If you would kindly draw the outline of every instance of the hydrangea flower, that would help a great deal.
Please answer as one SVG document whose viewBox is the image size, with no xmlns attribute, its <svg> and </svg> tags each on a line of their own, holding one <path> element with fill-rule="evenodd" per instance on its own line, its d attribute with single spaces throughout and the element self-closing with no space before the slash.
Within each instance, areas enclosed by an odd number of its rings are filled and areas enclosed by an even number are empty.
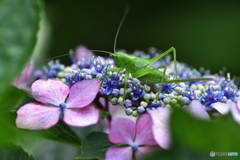
<svg viewBox="0 0 240 160">
<path fill-rule="evenodd" d="M 132 97 L 133 100 L 137 100 L 141 97 L 144 96 L 145 92 L 145 88 L 144 87 L 140 87 L 140 85 L 138 84 L 135 85 L 133 82 L 131 85 L 130 83 L 131 88 L 131 92 L 130 93 Z"/>
<path fill-rule="evenodd" d="M 162 86 L 161 93 L 165 93 L 167 90 L 170 94 L 171 93 L 175 90 L 173 89 L 177 87 L 176 84 L 172 83 L 174 84 L 168 83 L 163 83 Z M 161 85 L 161 84 L 160 83 L 160 85 Z"/>
<path fill-rule="evenodd" d="M 89 80 L 84 80 L 75 84 L 69 90 L 69 87 L 61 81 L 52 79 L 46 80 L 43 79 L 35 81 L 32 86 L 32 94 L 34 98 L 38 101 L 43 103 L 35 103 L 31 102 L 21 107 L 17 112 L 16 124 L 18 128 L 31 129 L 31 130 L 46 129 L 54 126 L 58 121 L 62 110 L 64 114 L 63 121 L 69 125 L 81 127 L 90 125 L 94 124 L 98 122 L 99 114 L 99 110 L 95 109 L 95 107 L 89 104 L 95 99 L 95 97 L 98 92 L 100 84 L 100 80 L 96 78 Z M 67 101 L 65 100 L 69 94 Z M 52 104 L 53 106 L 47 105 Z M 54 106 L 59 106 L 55 108 Z"/>
<path fill-rule="evenodd" d="M 105 156 L 105 160 L 131 160 L 132 158 L 133 153 L 135 153 L 136 159 L 142 158 L 145 155 L 150 152 L 151 152 L 155 151 L 159 149 L 155 140 L 154 139 L 151 127 L 151 118 L 148 114 L 144 114 L 139 117 L 139 118 L 136 123 L 136 125 L 133 121 L 123 118 L 113 118 L 112 120 L 110 129 L 108 137 L 111 142 L 117 144 L 121 143 L 130 145 L 126 147 L 113 146 L 108 149 Z M 134 137 L 134 133 L 135 131 L 135 135 Z"/>
<path fill-rule="evenodd" d="M 202 98 L 204 101 L 206 110 L 207 110 L 209 109 L 211 104 L 218 102 L 219 102 L 221 101 L 223 97 L 221 92 L 218 92 L 216 95 L 214 92 L 214 88 L 208 87 L 207 91 L 206 89 L 207 95 L 203 92 L 202 97 Z"/>
<path fill-rule="evenodd" d="M 191 89 L 187 89 L 183 92 L 183 96 L 187 98 L 191 101 L 193 100 L 197 100 L 200 101 L 200 97 L 198 97 L 196 93 L 195 94 L 194 90 L 192 91 Z"/>
<path fill-rule="evenodd" d="M 227 114 L 230 110 L 232 114 L 235 121 L 237 121 L 240 125 L 240 100 L 237 100 L 237 102 L 228 101 L 227 103 L 221 103 L 219 102 L 212 105 L 212 108 L 216 109 L 217 111 L 223 115 Z"/>
<path fill-rule="evenodd" d="M 164 149 L 170 149 L 171 145 L 171 141 L 169 125 L 171 110 L 171 108 L 167 107 L 158 107 L 158 108 L 153 110 L 149 110 L 148 112 L 152 119 L 152 131 L 155 139 L 158 145 Z M 204 107 L 199 101 L 195 100 L 193 100 L 188 106 L 183 109 L 185 110 L 197 118 L 202 119 L 209 120 L 210 118 Z"/>
<path fill-rule="evenodd" d="M 58 72 L 62 69 L 62 65 L 61 65 L 59 60 L 57 60 L 59 59 L 55 60 L 55 64 L 54 61 L 50 61 L 48 65 L 49 65 L 49 69 L 45 66 L 43 66 L 43 71 L 47 79 L 54 77 L 56 77 Z"/>
<path fill-rule="evenodd" d="M 102 86 L 105 87 L 106 87 L 106 95 L 107 95 L 111 94 L 113 89 L 117 88 L 119 84 L 119 82 L 120 82 L 124 79 L 119 80 L 118 78 L 117 80 L 113 78 L 115 77 L 113 75 L 115 74 L 112 74 L 111 78 L 110 80 L 109 76 L 106 77 L 104 81 Z"/>
<path fill-rule="evenodd" d="M 69 88 L 70 87 L 74 86 L 72 85 L 80 81 L 81 80 L 81 76 L 80 75 L 81 71 L 75 71 L 77 72 L 73 72 L 71 75 L 67 75 L 65 78 L 67 82 L 69 84 Z"/>
<path fill-rule="evenodd" d="M 33 58 L 31 58 L 23 69 L 18 77 L 16 77 L 12 83 L 15 86 L 19 88 L 24 87 L 27 85 L 27 82 L 31 75 L 33 71 L 34 67 L 34 62 Z"/>
</svg>

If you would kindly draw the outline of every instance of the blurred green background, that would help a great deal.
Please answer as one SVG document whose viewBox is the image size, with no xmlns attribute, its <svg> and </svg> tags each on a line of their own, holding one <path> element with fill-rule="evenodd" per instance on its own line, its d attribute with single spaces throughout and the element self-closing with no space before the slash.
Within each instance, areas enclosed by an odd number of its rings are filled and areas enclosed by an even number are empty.
<svg viewBox="0 0 240 160">
<path fill-rule="evenodd" d="M 227 71 L 234 75 L 240 75 L 238 71 L 238 61 L 240 54 L 238 47 L 240 40 L 240 1 L 234 0 L 225 1 L 213 0 L 190 1 L 188 0 L 181 1 L 173 0 L 169 1 L 151 0 L 146 1 L 136 0 L 132 1 L 92 0 L 45 0 L 46 19 L 49 31 L 45 34 L 43 39 L 47 44 L 45 48 L 45 59 L 63 54 L 68 53 L 69 49 L 73 49 L 79 44 L 85 45 L 90 49 L 99 49 L 113 52 L 113 45 L 116 32 L 125 8 L 125 2 L 128 3 L 130 11 L 121 29 L 117 43 L 117 49 L 125 49 L 129 52 L 133 52 L 136 49 L 147 51 L 148 47 L 154 46 L 164 51 L 173 46 L 177 51 L 177 60 L 182 61 L 198 69 L 202 66 L 211 70 L 211 73 L 218 73 L 223 66 L 227 67 Z M 60 58 L 61 62 L 70 63 L 69 57 Z"/>
</svg>

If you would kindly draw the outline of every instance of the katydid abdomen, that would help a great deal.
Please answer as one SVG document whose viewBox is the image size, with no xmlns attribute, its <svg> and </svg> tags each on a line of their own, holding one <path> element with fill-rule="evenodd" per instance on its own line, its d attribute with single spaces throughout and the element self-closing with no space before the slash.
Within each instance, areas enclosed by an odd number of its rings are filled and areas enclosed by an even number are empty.
<svg viewBox="0 0 240 160">
<path fill-rule="evenodd" d="M 141 77 L 136 78 L 142 82 L 142 83 L 151 84 L 160 83 L 163 76 L 163 73 L 158 70 L 155 70 Z M 154 67 L 148 65 L 146 66 L 141 68 L 141 70 L 152 69 L 154 69 Z M 167 80 L 168 78 L 167 74 L 166 76 L 165 74 L 164 80 Z"/>
</svg>

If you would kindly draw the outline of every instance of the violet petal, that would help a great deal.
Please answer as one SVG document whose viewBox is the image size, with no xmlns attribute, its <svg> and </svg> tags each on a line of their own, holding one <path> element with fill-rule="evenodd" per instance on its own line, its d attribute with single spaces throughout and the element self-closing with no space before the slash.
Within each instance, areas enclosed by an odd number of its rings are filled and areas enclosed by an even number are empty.
<svg viewBox="0 0 240 160">
<path fill-rule="evenodd" d="M 60 108 L 54 107 L 49 106 L 38 103 L 28 103 L 20 108 L 17 112 L 16 125 L 18 128 L 29 129 L 34 130 L 47 129 L 53 126 L 58 122 L 61 112 Z"/>
<path fill-rule="evenodd" d="M 107 151 L 105 156 L 105 160 L 132 160 L 132 152 L 133 154 L 131 147 L 121 147 L 114 146 L 110 147 Z"/>
<path fill-rule="evenodd" d="M 157 145 L 157 144 L 154 138 L 152 130 L 152 120 L 150 115 L 148 114 L 144 114 L 140 116 L 137 121 L 136 126 L 136 134 L 135 143 L 139 145 Z"/>
<path fill-rule="evenodd" d="M 99 110 L 94 107 L 95 106 L 90 105 L 83 108 L 73 109 L 64 109 L 64 119 L 63 117 L 64 122 L 72 126 L 81 127 L 92 125 L 97 123 L 99 118 Z"/>
<path fill-rule="evenodd" d="M 82 108 L 90 104 L 95 98 L 99 90 L 100 84 L 100 80 L 97 78 L 93 78 L 95 79 L 90 79 L 81 81 L 74 84 L 71 88 L 70 92 L 69 97 L 66 104 L 67 106 L 67 108 Z"/>
<path fill-rule="evenodd" d="M 201 103 L 202 102 L 196 101 L 198 100 L 193 100 L 188 106 L 183 109 L 185 110 L 197 118 L 201 119 L 205 119 L 210 120 L 209 114 L 207 113 L 204 107 Z"/>
<path fill-rule="evenodd" d="M 52 79 L 44 80 L 46 79 L 42 79 L 35 81 L 32 85 L 32 94 L 35 99 L 40 102 L 45 103 L 53 104 L 57 106 L 65 101 L 66 98 L 69 93 L 69 87 L 65 84 L 62 82 L 58 80 Z"/>
<path fill-rule="evenodd" d="M 229 104 L 228 106 L 226 103 L 217 102 L 217 103 L 212 104 L 211 107 L 215 109 L 220 113 L 223 115 L 228 113 L 230 110 Z"/>
<path fill-rule="evenodd" d="M 152 128 L 153 130 L 153 134 L 155 139 L 159 146 L 165 149 L 169 149 L 171 144 L 171 138 L 170 134 L 169 121 L 170 117 L 171 109 L 167 107 L 158 107 L 158 108 L 154 110 L 150 110 L 149 113 L 152 119 L 153 124 Z"/>
<path fill-rule="evenodd" d="M 135 123 L 132 121 L 128 119 L 124 118 L 113 118 L 111 122 L 109 133 L 108 137 L 111 142 L 116 144 L 119 143 L 132 144 L 133 142 L 133 134 L 135 130 Z"/>
</svg>

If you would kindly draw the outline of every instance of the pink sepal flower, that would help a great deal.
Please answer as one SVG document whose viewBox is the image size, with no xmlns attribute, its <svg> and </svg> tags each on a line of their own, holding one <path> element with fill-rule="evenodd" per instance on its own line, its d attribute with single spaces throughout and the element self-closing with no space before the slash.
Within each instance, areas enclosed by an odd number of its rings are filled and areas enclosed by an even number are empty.
<svg viewBox="0 0 240 160">
<path fill-rule="evenodd" d="M 216 104 L 212 105 L 212 108 L 216 109 L 219 113 L 223 114 L 223 115 L 228 113 L 230 110 L 235 121 L 237 121 L 240 125 L 240 100 L 237 100 L 237 102 L 233 102 L 229 101 L 225 104 L 226 103 L 214 103 Z"/>
<path fill-rule="evenodd" d="M 199 119 L 210 120 L 210 116 L 209 115 L 202 104 L 200 104 L 202 103 L 196 100 L 192 100 L 194 101 L 190 101 L 192 102 L 186 107 L 183 109 L 185 110 L 194 116 Z"/>
<path fill-rule="evenodd" d="M 171 138 L 169 124 L 170 116 L 171 112 L 171 108 L 167 107 L 158 107 L 157 109 L 153 110 L 152 110 L 148 112 L 152 119 L 152 129 L 154 137 L 157 143 L 161 148 L 165 149 L 169 149 L 171 144 Z"/>
<path fill-rule="evenodd" d="M 148 114 L 144 114 L 139 117 L 139 118 L 136 123 L 136 124 L 132 121 L 128 119 L 122 118 L 113 118 L 112 120 L 110 129 L 108 137 L 111 142 L 117 144 L 122 143 L 130 145 L 129 147 L 122 147 L 114 146 L 109 148 L 106 153 L 105 158 L 107 160 L 113 160 L 111 159 L 120 160 L 131 160 L 132 158 L 133 151 L 135 152 L 136 158 L 142 157 L 143 156 L 150 152 L 160 149 L 157 145 L 156 141 L 154 139 L 152 131 L 151 122 L 151 118 Z M 135 134 L 135 139 L 134 136 L 134 132 Z M 145 145 L 146 146 L 141 146 L 141 145 Z"/>
<path fill-rule="evenodd" d="M 69 87 L 61 81 L 52 79 L 45 80 L 43 79 L 35 81 L 32 86 L 32 94 L 34 98 L 38 101 L 46 104 L 35 103 L 29 103 L 21 107 L 17 112 L 16 124 L 18 128 L 30 129 L 35 130 L 42 129 L 46 129 L 54 126 L 58 121 L 62 110 L 64 114 L 63 120 L 68 124 L 73 126 L 82 127 L 87 126 L 98 123 L 99 111 L 95 107 L 90 104 L 95 98 L 98 92 L 100 84 L 100 80 L 97 78 L 94 79 L 81 81 L 75 84 L 69 90 Z M 52 104 L 59 107 L 48 106 L 48 104 Z M 69 95 L 66 104 L 65 102 L 68 95 Z"/>
<path fill-rule="evenodd" d="M 31 58 L 21 72 L 13 81 L 12 84 L 17 87 L 19 88 L 23 88 L 27 86 L 27 82 L 29 79 L 33 71 L 34 67 L 34 62 L 33 58 Z"/>
<path fill-rule="evenodd" d="M 159 146 L 164 149 L 170 149 L 171 145 L 171 141 L 170 132 L 169 123 L 171 112 L 172 109 L 167 107 L 158 107 L 157 109 L 153 110 L 151 110 L 148 112 L 152 119 L 152 128 L 154 137 Z M 197 118 L 201 119 L 210 120 L 210 118 L 208 114 L 205 110 L 204 106 L 198 101 L 197 100 L 193 100 L 188 106 L 183 109 L 185 110 Z"/>
</svg>

